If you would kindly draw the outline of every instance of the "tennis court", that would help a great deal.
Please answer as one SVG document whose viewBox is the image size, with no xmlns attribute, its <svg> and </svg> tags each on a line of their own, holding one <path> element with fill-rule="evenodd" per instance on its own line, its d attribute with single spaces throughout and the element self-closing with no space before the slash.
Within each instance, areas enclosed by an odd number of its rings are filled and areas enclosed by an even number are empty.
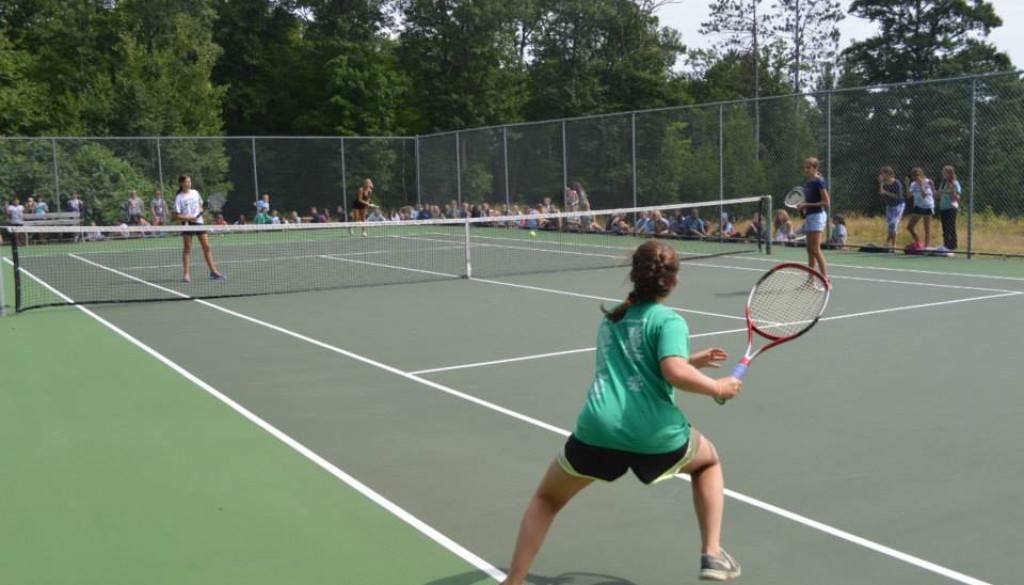
<svg viewBox="0 0 1024 585">
<path fill-rule="evenodd" d="M 293 583 L 460 585 L 496 582 L 508 564 L 521 513 L 541 474 L 573 425 L 589 381 L 600 303 L 611 304 L 627 295 L 626 268 L 612 267 L 217 299 L 44 308 L 1 319 L 4 496 L 0 508 L 0 583 Z M 723 407 L 706 398 L 679 394 L 679 402 L 696 426 L 714 440 L 725 464 L 727 495 L 724 544 L 745 567 L 740 583 L 1012 584 L 1022 581 L 1014 558 L 1024 547 L 1018 498 L 1024 482 L 1015 341 L 1024 326 L 1024 269 L 1019 262 L 830 252 L 834 293 L 823 321 L 806 337 L 768 352 L 753 364 L 740 397 Z M 700 544 L 684 477 L 648 488 L 628 478 L 586 490 L 560 515 L 532 571 L 532 583 L 547 585 L 696 583 Z M 747 344 L 742 309 L 751 285 L 773 262 L 803 259 L 802 249 L 776 248 L 771 256 L 754 252 L 686 261 L 681 285 L 668 302 L 689 321 L 694 347 L 721 346 L 737 359 Z M 10 264 L 3 262 L 9 299 L 13 294 Z M 229 283 L 244 279 L 242 266 L 229 271 Z"/>
</svg>

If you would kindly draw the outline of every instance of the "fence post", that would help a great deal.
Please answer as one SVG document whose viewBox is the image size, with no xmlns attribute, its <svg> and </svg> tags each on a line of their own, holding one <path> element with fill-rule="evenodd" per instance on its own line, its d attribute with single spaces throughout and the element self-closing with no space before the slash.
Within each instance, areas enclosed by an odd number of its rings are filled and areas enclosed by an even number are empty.
<svg viewBox="0 0 1024 585">
<path fill-rule="evenodd" d="M 5 296 L 4 273 L 5 269 L 2 256 L 0 256 L 0 317 L 6 316 L 6 301 Z M 7 233 L 13 238 L 16 238 L 17 236 L 8 231 Z M 0 234 L 7 230 L 0 228 Z"/>
<path fill-rule="evenodd" d="M 636 121 L 636 115 L 635 112 L 631 114 L 631 144 L 632 184 L 633 206 L 634 208 L 638 207 L 638 183 L 637 160 Z"/>
<path fill-rule="evenodd" d="M 252 162 L 254 185 L 254 200 L 260 200 L 260 193 L 258 185 L 257 156 L 255 135 L 251 137 L 252 157 Z"/>
<path fill-rule="evenodd" d="M 832 162 L 832 102 L 833 92 L 830 88 L 827 93 L 826 126 L 826 158 L 827 162 L 826 177 L 826 184 L 828 192 L 830 196 L 830 205 L 826 210 L 827 214 L 826 217 L 830 219 L 834 217 L 835 209 L 834 195 L 835 191 L 831 176 Z M 831 235 L 831 222 L 826 220 L 825 229 L 823 235 L 824 243 L 830 241 Z"/>
<path fill-rule="evenodd" d="M 565 210 L 567 203 L 567 195 L 566 188 L 569 182 L 567 166 L 568 166 L 566 121 L 563 119 L 561 124 L 562 130 L 562 144 L 563 180 L 560 189 L 563 193 L 563 200 L 561 209 Z"/>
<path fill-rule="evenodd" d="M 720 104 L 718 110 L 719 126 L 719 201 L 724 200 L 724 106 Z"/>
<path fill-rule="evenodd" d="M 345 156 L 345 137 L 340 137 L 340 153 L 341 165 L 343 205 L 346 215 L 346 221 L 351 221 L 351 219 L 348 215 L 350 210 L 347 200 L 347 176 Z"/>
<path fill-rule="evenodd" d="M 968 191 L 969 191 L 967 210 L 967 258 L 971 259 L 973 250 L 973 219 L 975 188 L 975 154 L 976 130 L 977 78 L 972 78 L 971 104 L 970 113 L 971 111 L 969 154 L 969 171 L 970 175 Z"/>
<path fill-rule="evenodd" d="M 507 141 L 507 126 L 502 126 L 503 152 L 503 164 L 505 189 L 506 207 L 509 214 L 511 214 L 512 205 L 512 199 L 510 191 L 509 178 L 508 152 Z"/>
<path fill-rule="evenodd" d="M 421 182 L 421 165 L 420 138 L 418 135 L 414 137 L 415 161 L 416 191 L 416 201 L 417 205 L 422 205 L 422 197 L 421 193 L 422 189 Z"/>
<path fill-rule="evenodd" d="M 462 202 L 462 191 L 461 186 L 462 182 L 461 169 L 461 153 L 460 134 L 456 130 L 455 137 L 456 170 L 457 201 L 461 210 Z"/>
<path fill-rule="evenodd" d="M 161 141 L 158 136 L 156 139 L 157 162 L 158 168 L 158 182 L 160 190 L 163 190 L 164 186 L 165 186 L 163 174 L 162 160 Z"/>
<path fill-rule="evenodd" d="M 53 161 L 54 171 L 55 199 L 57 212 L 61 212 L 61 204 L 59 172 L 59 169 L 57 153 L 56 139 L 51 139 L 51 145 Z"/>
</svg>

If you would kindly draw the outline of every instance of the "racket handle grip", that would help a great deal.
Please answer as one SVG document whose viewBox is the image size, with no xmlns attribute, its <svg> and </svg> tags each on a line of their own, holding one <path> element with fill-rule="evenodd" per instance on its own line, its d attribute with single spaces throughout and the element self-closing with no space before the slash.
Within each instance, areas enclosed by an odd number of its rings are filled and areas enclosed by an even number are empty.
<svg viewBox="0 0 1024 585">
<path fill-rule="evenodd" d="M 749 367 L 750 363 L 746 358 L 744 358 L 735 365 L 731 375 L 735 378 L 742 379 Z M 727 399 L 716 396 L 715 401 L 720 405 L 726 404 Z"/>
</svg>

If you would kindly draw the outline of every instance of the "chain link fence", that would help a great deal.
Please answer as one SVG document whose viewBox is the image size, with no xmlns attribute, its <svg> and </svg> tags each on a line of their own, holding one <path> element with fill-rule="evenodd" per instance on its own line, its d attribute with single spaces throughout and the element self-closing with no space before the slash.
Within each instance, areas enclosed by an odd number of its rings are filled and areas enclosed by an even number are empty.
<svg viewBox="0 0 1024 585">
<path fill-rule="evenodd" d="M 436 205 L 435 215 L 486 204 L 498 211 L 537 207 L 546 197 L 562 208 L 569 188 L 583 189 L 592 209 L 709 201 L 770 193 L 778 210 L 787 190 L 804 182 L 801 162 L 810 156 L 818 157 L 832 197 L 832 215 L 846 218 L 850 247 L 885 243 L 884 200 L 878 193 L 878 175 L 882 166 L 892 166 L 900 180 L 919 167 L 939 185 L 943 166 L 953 166 L 964 194 L 958 215 L 958 253 L 1024 256 L 1024 84 L 1018 72 L 955 79 L 706 104 L 592 117 L 508 125 L 415 137 L 305 137 L 0 138 L 0 193 L 4 199 L 42 197 L 54 211 L 64 208 L 72 190 L 79 190 L 87 206 L 86 220 L 99 224 L 119 222 L 130 190 L 137 190 L 147 202 L 156 189 L 173 195 L 178 173 L 190 173 L 197 188 L 209 199 L 216 193 L 230 222 L 254 212 L 253 202 L 267 192 L 273 207 L 286 215 L 310 216 L 314 206 L 335 216 L 348 207 L 364 177 L 373 177 L 376 203 L 386 210 Z M 932 223 L 931 246 L 944 243 L 937 218 Z M 904 219 L 897 242 L 910 242 Z M 750 218 L 732 218 L 739 229 Z"/>
</svg>

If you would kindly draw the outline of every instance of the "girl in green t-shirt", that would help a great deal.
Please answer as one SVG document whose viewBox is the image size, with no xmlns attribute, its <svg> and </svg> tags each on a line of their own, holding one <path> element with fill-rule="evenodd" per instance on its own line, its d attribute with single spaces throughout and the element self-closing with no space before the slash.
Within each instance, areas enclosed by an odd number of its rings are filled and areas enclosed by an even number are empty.
<svg viewBox="0 0 1024 585">
<path fill-rule="evenodd" d="M 675 389 L 729 400 L 739 393 L 742 382 L 731 376 L 715 379 L 700 372 L 699 368 L 716 367 L 729 356 L 719 347 L 690 353 L 687 322 L 663 303 L 678 283 L 679 260 L 673 247 L 651 239 L 638 247 L 633 255 L 630 278 L 634 285 L 625 302 L 606 314 L 598 329 L 595 372 L 575 430 L 550 466 L 527 507 L 520 526 L 512 562 L 504 585 L 522 585 L 557 513 L 579 492 L 596 480 L 613 481 L 630 470 L 645 484 L 660 482 L 677 473 L 689 473 L 695 493 L 694 502 L 702 539 L 700 579 L 725 580 L 740 576 L 740 565 L 721 548 L 720 540 L 724 501 L 724 479 L 719 459 L 713 443 L 694 429 L 675 403 Z"/>
</svg>

